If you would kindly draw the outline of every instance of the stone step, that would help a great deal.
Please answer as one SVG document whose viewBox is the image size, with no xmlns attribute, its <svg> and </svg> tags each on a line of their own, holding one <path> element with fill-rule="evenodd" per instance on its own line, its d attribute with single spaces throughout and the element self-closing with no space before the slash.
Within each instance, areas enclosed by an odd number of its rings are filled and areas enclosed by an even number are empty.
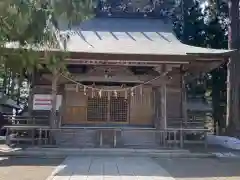
<svg viewBox="0 0 240 180">
<path fill-rule="evenodd" d="M 124 146 L 138 146 L 145 147 L 143 146 L 150 147 L 157 147 L 159 146 L 156 141 L 156 137 L 155 133 L 149 132 L 138 132 L 135 131 L 131 132 L 124 132 L 122 135 L 122 139 Z"/>
<path fill-rule="evenodd" d="M 86 131 L 70 132 L 72 131 L 66 132 L 67 131 L 59 133 L 56 139 L 56 142 L 58 146 L 60 146 L 67 147 L 65 146 L 74 147 L 94 147 L 95 145 L 94 140 L 96 135 L 96 131 Z"/>
<path fill-rule="evenodd" d="M 69 155 L 73 156 L 75 155 L 80 156 L 84 156 L 88 155 L 97 156 L 101 155 L 102 156 L 131 156 L 129 157 L 138 156 L 156 157 L 171 158 L 203 158 L 216 157 L 216 155 L 209 153 L 190 153 L 189 151 L 185 150 L 169 149 L 171 150 L 162 149 L 164 150 L 158 149 L 115 149 L 111 148 L 106 149 L 96 148 L 88 148 L 84 149 L 76 148 L 39 148 L 35 147 L 37 148 L 29 148 L 22 150 L 13 151 L 7 152 L 0 152 L 0 155 L 9 156 L 31 157 L 42 157 L 47 158 L 64 157 Z"/>
</svg>

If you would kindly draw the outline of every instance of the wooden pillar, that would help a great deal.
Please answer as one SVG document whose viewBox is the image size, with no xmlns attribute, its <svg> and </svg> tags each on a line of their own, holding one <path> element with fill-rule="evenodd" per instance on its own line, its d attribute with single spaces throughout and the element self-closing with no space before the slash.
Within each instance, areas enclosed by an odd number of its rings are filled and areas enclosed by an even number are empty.
<svg viewBox="0 0 240 180">
<path fill-rule="evenodd" d="M 182 69 L 181 67 L 181 116 L 183 119 L 182 123 L 188 122 L 187 121 L 188 117 L 187 112 L 187 97 L 185 84 L 185 80 L 184 78 L 185 74 Z"/>
<path fill-rule="evenodd" d="M 160 120 L 161 118 L 161 100 L 160 91 L 159 87 L 153 87 L 152 90 L 153 88 L 153 92 L 151 92 L 155 95 L 152 96 L 152 100 L 154 104 L 153 107 L 154 111 L 154 115 L 153 119 L 154 127 L 158 129 L 161 128 Z"/>
<path fill-rule="evenodd" d="M 180 131 L 180 147 L 183 148 L 184 144 L 184 130 L 182 129 L 183 125 L 185 125 L 187 121 L 188 116 L 187 113 L 187 98 L 186 94 L 185 79 L 184 80 L 185 72 L 184 73 L 183 68 L 181 65 L 181 71 L 180 69 L 181 77 L 181 117 L 183 118 Z"/>
<path fill-rule="evenodd" d="M 33 114 L 33 107 L 34 93 L 35 79 L 36 75 L 36 71 L 34 70 L 31 75 L 31 78 L 30 85 L 31 83 L 30 88 L 28 102 L 28 111 L 30 116 L 34 115 Z"/>
<path fill-rule="evenodd" d="M 166 129 L 167 127 L 167 88 L 166 83 L 163 83 L 161 87 L 161 118 L 162 116 L 161 121 L 161 128 Z"/>
</svg>

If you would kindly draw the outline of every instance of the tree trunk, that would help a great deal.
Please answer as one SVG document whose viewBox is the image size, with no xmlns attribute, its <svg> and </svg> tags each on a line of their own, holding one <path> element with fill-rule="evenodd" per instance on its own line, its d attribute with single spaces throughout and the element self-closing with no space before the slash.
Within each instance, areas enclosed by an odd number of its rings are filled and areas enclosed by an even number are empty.
<svg viewBox="0 0 240 180">
<path fill-rule="evenodd" d="M 21 76 L 18 76 L 18 84 L 17 89 L 18 87 L 17 92 L 17 97 L 16 95 L 17 104 L 20 105 L 20 97 L 21 99 L 20 95 L 21 97 L 21 92 L 22 82 L 23 80 Z"/>
<path fill-rule="evenodd" d="M 52 96 L 52 106 L 50 118 L 50 124 L 51 128 L 56 129 L 58 126 L 57 116 L 56 112 L 57 100 L 57 85 L 58 77 L 58 73 L 56 69 L 54 69 L 52 73 L 52 94 L 51 92 Z"/>
<path fill-rule="evenodd" d="M 29 85 L 29 90 L 28 105 L 28 112 L 31 117 L 33 114 L 33 102 L 34 98 L 33 100 L 34 92 L 34 88 L 33 90 L 35 83 L 35 72 L 36 74 L 35 70 L 30 74 L 29 75 L 30 77 L 28 81 Z"/>
<path fill-rule="evenodd" d="M 185 43 L 189 43 L 188 40 L 189 42 L 188 33 L 189 35 L 188 31 L 189 29 L 188 27 L 188 23 L 186 22 L 188 17 L 189 11 L 190 8 L 194 6 L 194 4 L 195 4 L 193 0 L 182 0 L 181 3 L 182 12 L 183 18 L 183 42 Z"/>
<path fill-rule="evenodd" d="M 12 71 L 11 76 L 11 81 L 10 90 L 10 94 L 11 98 L 15 100 L 15 84 L 16 86 L 15 82 L 15 78 L 16 78 L 14 73 Z"/>
<path fill-rule="evenodd" d="M 227 113 L 226 120 L 227 130 L 227 134 L 234 136 L 236 129 L 239 125 L 239 115 L 238 111 L 239 107 L 239 83 L 237 75 L 238 69 L 239 69 L 237 61 L 238 61 L 238 57 L 235 53 L 229 60 L 227 68 L 227 74 L 228 72 L 227 81 Z M 229 49 L 239 49 L 239 42 L 238 44 L 239 38 L 239 0 L 229 0 L 229 17 L 230 21 L 229 30 L 229 41 L 228 45 Z"/>
<path fill-rule="evenodd" d="M 11 75 L 10 71 L 7 71 L 7 75 L 8 73 L 7 77 L 6 90 L 6 94 L 9 95 L 10 95 L 11 79 Z"/>
<path fill-rule="evenodd" d="M 58 121 L 56 112 L 57 100 L 57 85 L 58 77 L 58 73 L 56 69 L 55 68 L 52 72 L 52 90 L 51 94 L 52 98 L 51 100 L 52 100 L 51 102 L 52 106 L 50 117 L 50 128 L 52 129 L 57 129 L 58 127 Z M 50 141 L 51 145 L 55 145 L 55 135 L 54 137 L 55 131 L 53 130 L 50 133 Z"/>
<path fill-rule="evenodd" d="M 4 72 L 3 86 L 3 91 L 5 95 L 7 92 L 7 86 L 8 72 L 6 66 Z"/>
</svg>

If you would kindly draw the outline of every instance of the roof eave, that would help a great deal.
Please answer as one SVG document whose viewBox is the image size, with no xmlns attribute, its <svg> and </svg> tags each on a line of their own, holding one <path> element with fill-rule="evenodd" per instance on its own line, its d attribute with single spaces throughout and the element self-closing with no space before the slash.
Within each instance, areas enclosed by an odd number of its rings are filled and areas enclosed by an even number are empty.
<svg viewBox="0 0 240 180">
<path fill-rule="evenodd" d="M 207 58 L 212 59 L 217 58 L 222 59 L 229 58 L 234 55 L 234 54 L 238 52 L 238 50 L 229 50 L 229 51 L 218 53 L 188 53 L 186 54 L 197 58 Z"/>
</svg>

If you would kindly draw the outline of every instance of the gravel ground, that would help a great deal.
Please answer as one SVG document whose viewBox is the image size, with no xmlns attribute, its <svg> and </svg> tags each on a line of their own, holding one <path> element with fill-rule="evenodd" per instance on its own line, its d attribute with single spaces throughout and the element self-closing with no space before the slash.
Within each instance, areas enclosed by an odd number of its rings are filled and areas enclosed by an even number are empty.
<svg viewBox="0 0 240 180">
<path fill-rule="evenodd" d="M 235 159 L 210 159 L 212 158 L 206 159 L 208 158 L 200 159 L 191 159 L 187 158 L 189 159 L 155 159 L 157 163 L 161 165 L 164 169 L 168 171 L 171 176 L 177 180 L 240 180 L 240 160 Z"/>
<path fill-rule="evenodd" d="M 35 158 L 28 158 L 0 157 L 0 180 L 45 180 L 52 172 L 56 166 L 60 164 L 63 160 L 64 159 L 55 159 Z"/>
</svg>

